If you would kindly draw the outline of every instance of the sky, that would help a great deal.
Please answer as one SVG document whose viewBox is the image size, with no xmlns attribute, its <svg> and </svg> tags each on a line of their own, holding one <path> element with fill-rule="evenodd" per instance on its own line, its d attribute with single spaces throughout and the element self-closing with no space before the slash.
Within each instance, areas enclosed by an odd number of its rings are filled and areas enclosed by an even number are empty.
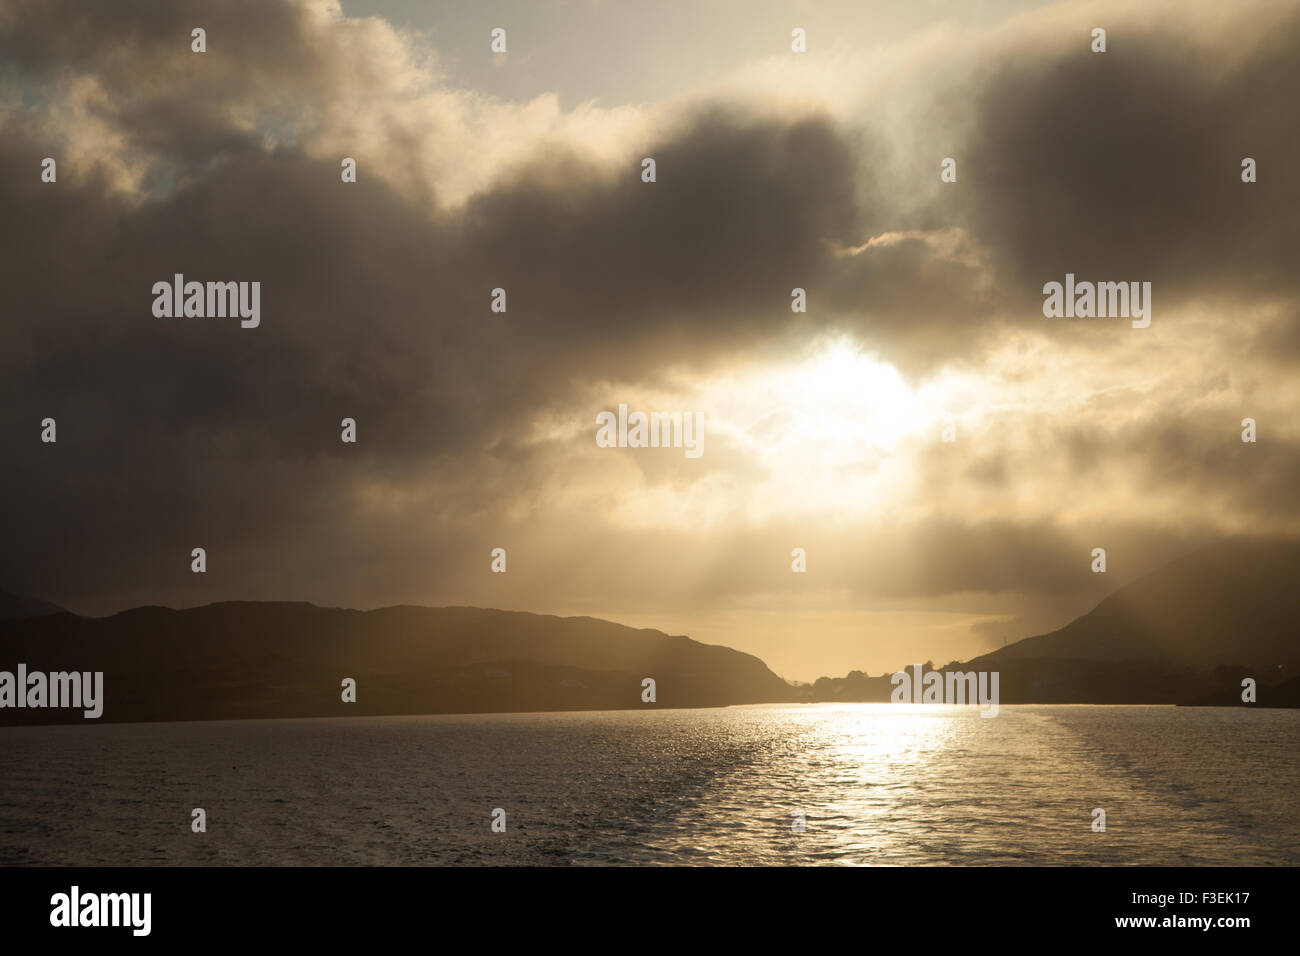
<svg viewBox="0 0 1300 956">
<path fill-rule="evenodd" d="M 1116 588 L 1198 546 L 1300 532 L 1298 199 L 1300 7 L 1272 2 L 565 3 L 288 2 L 0 0 L 0 274 L 5 292 L 0 329 L 0 586 L 98 616 L 145 603 L 181 607 L 239 598 L 354 607 L 463 604 L 605 618 L 751 651 L 789 680 L 957 660 L 1066 624 Z M 261 322 L 154 315 L 152 285 L 179 272 L 196 281 L 260 281 Z M 1151 282 L 1150 319 L 1045 317 L 1043 286 L 1070 273 L 1089 281 Z M 620 407 L 701 415 L 704 450 L 600 447 L 596 416 Z M 192 548 L 206 549 L 207 572 L 191 572 Z M 356 420 L 357 442 L 340 441 L 342 418 Z M 356 183 L 341 181 L 342 158 L 356 159 Z M 493 548 L 506 549 L 507 573 L 491 571 Z M 192 28 L 206 30 L 206 53 L 191 51 Z M 43 158 L 57 160 L 56 182 L 41 181 Z M 44 418 L 57 421 L 57 442 L 41 442 Z M 1257 442 L 1240 440 L 1245 417 L 1257 421 Z M 1257 182 L 1242 182 L 1243 158 L 1256 160 Z M 506 312 L 491 311 L 494 288 L 507 290 Z M 805 289 L 807 311 L 792 312 L 792 289 Z M 1106 549 L 1106 573 L 1093 572 L 1093 548 Z M 806 52 L 791 51 L 793 29 L 806 30 Z"/>
</svg>

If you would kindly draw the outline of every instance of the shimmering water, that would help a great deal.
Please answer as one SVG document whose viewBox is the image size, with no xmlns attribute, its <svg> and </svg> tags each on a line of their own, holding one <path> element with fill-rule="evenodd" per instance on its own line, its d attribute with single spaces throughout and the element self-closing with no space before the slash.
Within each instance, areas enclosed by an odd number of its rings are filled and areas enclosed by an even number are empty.
<svg viewBox="0 0 1300 956">
<path fill-rule="evenodd" d="M 7 864 L 1080 864 L 1300 864 L 1299 711 L 1067 706 L 1004 706 L 997 718 L 980 718 L 975 709 L 865 704 L 745 707 L 705 710 L 336 719 L 0 729 L 0 863 Z M 191 833 L 191 809 L 207 810 L 208 832 Z M 506 833 L 490 830 L 493 808 L 506 810 Z M 1092 809 L 1107 813 L 1107 832 L 1092 832 Z M 806 815 L 806 831 L 792 832 L 795 810 Z"/>
</svg>

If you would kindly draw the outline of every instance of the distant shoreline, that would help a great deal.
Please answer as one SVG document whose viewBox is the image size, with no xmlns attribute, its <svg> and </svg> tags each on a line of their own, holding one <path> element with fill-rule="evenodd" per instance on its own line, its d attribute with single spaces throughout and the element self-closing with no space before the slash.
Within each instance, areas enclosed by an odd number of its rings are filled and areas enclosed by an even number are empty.
<svg viewBox="0 0 1300 956">
<path fill-rule="evenodd" d="M 620 714 L 638 711 L 633 707 L 620 708 L 582 708 L 539 710 L 490 711 L 455 711 L 299 715 L 285 716 L 194 718 L 135 720 L 113 720 L 106 717 L 96 720 L 65 719 L 52 721 L 0 722 L 0 730 L 81 726 L 85 725 L 142 726 L 165 724 L 228 724 L 238 722 L 255 723 L 330 720 L 393 719 L 435 717 L 506 717 L 536 715 Z M 763 702 L 673 707 L 646 707 L 642 712 L 659 712 L 714 711 L 732 708 L 766 707 L 775 708 L 809 708 L 826 705 L 871 705 L 876 706 L 957 709 L 957 705 L 915 704 L 898 704 L 876 701 L 851 701 L 818 700 L 806 701 Z M 1231 707 L 1240 709 L 1295 710 L 1295 705 L 1171 703 L 1020 702 L 1013 704 L 1002 703 L 1003 708 L 1045 707 L 1132 708 L 1166 708 L 1205 709 Z M 976 709 L 976 705 L 964 705 L 965 709 Z"/>
</svg>

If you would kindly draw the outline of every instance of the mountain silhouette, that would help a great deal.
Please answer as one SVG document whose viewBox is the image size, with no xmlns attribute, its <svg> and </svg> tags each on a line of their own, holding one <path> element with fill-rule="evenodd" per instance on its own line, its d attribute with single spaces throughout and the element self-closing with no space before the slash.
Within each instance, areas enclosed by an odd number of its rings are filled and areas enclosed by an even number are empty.
<svg viewBox="0 0 1300 956">
<path fill-rule="evenodd" d="M 888 674 L 873 678 L 859 671 L 794 689 L 752 655 L 649 629 L 636 629 L 588 617 L 562 617 L 468 607 L 392 607 L 364 612 L 299 603 L 229 602 L 182 610 L 149 605 L 103 618 L 81 618 L 47 603 L 0 593 L 0 670 L 104 672 L 104 720 L 133 721 L 713 706 L 790 701 L 889 701 L 892 688 Z M 1295 623 L 1300 613 L 1300 542 L 1222 545 L 1183 557 L 1114 592 L 1090 612 L 1059 629 L 938 670 L 998 671 L 1001 703 L 1240 704 L 1243 679 L 1258 683 L 1258 706 L 1300 706 L 1300 646 Z M 76 710 L 0 709 L 0 724 L 81 721 Z M 357 681 L 356 703 L 341 701 L 343 678 Z M 656 702 L 642 702 L 642 680 L 649 677 L 656 683 Z"/>
<path fill-rule="evenodd" d="M 1260 706 L 1300 706 L 1300 588 L 1300 541 L 1252 541 L 1219 545 L 1189 554 L 1113 592 L 1093 610 L 1054 632 L 1031 637 L 965 662 L 952 662 L 937 671 L 998 671 L 1001 703 L 1190 704 L 1242 704 L 1242 680 L 1252 678 L 1259 686 L 1257 702 Z M 805 700 L 888 701 L 893 688 L 888 674 L 875 678 L 856 670 L 843 678 L 821 678 L 805 691 Z"/>
<path fill-rule="evenodd" d="M 60 613 L 64 610 L 53 604 L 34 598 L 13 594 L 0 588 L 0 620 L 31 617 Z"/>
<path fill-rule="evenodd" d="M 229 602 L 182 610 L 148 606 L 99 619 L 65 614 L 0 621 L 0 669 L 14 670 L 19 661 L 32 671 L 103 671 L 105 708 L 102 720 L 132 721 L 709 706 L 794 699 L 790 687 L 755 657 L 724 647 L 586 617 L 567 618 L 478 608 L 400 606 L 368 611 L 320 607 L 303 603 Z M 0 712 L 0 723 L 48 723 L 81 720 L 80 712 L 7 708 Z M 341 701 L 341 683 L 346 677 L 357 681 L 356 703 Z M 642 702 L 643 678 L 655 680 L 656 702 Z"/>
<path fill-rule="evenodd" d="M 999 670 L 1003 702 L 1242 704 L 1242 681 L 1250 677 L 1258 686 L 1258 706 L 1297 706 L 1294 678 L 1300 673 L 1300 641 L 1296 627 L 1300 596 L 1295 584 L 1300 571 L 1300 543 L 1289 541 L 1231 543 L 1203 549 L 1175 561 L 1123 587 L 1102 601 L 1095 609 L 1055 632 L 1029 638 L 970 661 L 962 669 Z"/>
<path fill-rule="evenodd" d="M 1111 661 L 1159 660 L 1174 665 L 1201 668 L 1236 662 L 1260 665 L 1295 662 L 1300 659 L 1297 620 L 1300 615 L 1300 542 L 1274 542 L 1214 546 L 1183 557 L 1114 592 L 1090 612 L 1057 631 L 1020 641 L 978 659 L 1003 662 L 1031 658 L 1068 658 L 1078 660 Z"/>
</svg>

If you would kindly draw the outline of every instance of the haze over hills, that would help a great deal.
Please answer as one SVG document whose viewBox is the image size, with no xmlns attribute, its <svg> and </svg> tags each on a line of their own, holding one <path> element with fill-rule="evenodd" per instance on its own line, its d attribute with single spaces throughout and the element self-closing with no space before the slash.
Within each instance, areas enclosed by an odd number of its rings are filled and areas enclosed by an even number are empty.
<svg viewBox="0 0 1300 956">
<path fill-rule="evenodd" d="M 1063 658 L 1100 661 L 1156 660 L 1199 669 L 1228 663 L 1271 664 L 1300 661 L 1300 624 L 1300 542 L 1255 543 L 1213 547 L 1187 555 L 1112 593 L 1092 611 L 1056 631 L 1017 642 L 976 659 L 971 663 L 1002 662 L 1032 658 Z"/>
<path fill-rule="evenodd" d="M 1260 684 L 1260 705 L 1300 706 L 1300 633 L 1296 624 L 1300 611 L 1300 541 L 1251 542 L 1216 546 L 1187 555 L 1117 590 L 1090 612 L 1054 632 L 1025 639 L 966 662 L 953 662 L 940 670 L 998 671 L 1002 703 L 1240 703 L 1241 678 L 1252 677 Z M 892 689 L 887 675 L 875 678 L 857 671 L 844 678 L 822 678 L 810 690 L 815 699 L 885 701 Z"/>
<path fill-rule="evenodd" d="M 888 701 L 892 687 L 887 675 L 872 677 L 860 672 L 793 688 L 755 656 L 654 630 L 637 629 L 587 617 L 568 618 L 467 607 L 399 606 L 363 612 L 296 603 L 229 602 L 182 610 L 145 606 L 104 618 L 79 618 L 47 603 L 0 593 L 0 670 L 104 671 L 105 720 L 115 721 L 706 706 L 789 701 Z M 1241 678 L 1254 677 L 1260 686 L 1260 705 L 1300 705 L 1300 648 L 1295 621 L 1300 614 L 1300 542 L 1222 546 L 1188 555 L 1126 586 L 1065 627 L 940 670 L 998 671 L 1001 703 L 1240 703 Z M 0 724 L 81 720 L 78 712 L 5 708 Z M 340 701 L 341 681 L 348 676 L 358 681 L 356 704 Z M 656 680 L 656 703 L 641 702 L 642 679 Z"/>
<path fill-rule="evenodd" d="M 1027 639 L 972 660 L 963 668 L 1001 671 L 1003 702 L 1182 703 L 1241 704 L 1242 678 L 1253 677 L 1260 686 L 1258 701 L 1260 705 L 1300 706 L 1300 588 L 1300 542 L 1278 541 L 1219 545 L 1189 554 L 1116 591 L 1090 612 L 1055 632 Z"/>
</svg>

